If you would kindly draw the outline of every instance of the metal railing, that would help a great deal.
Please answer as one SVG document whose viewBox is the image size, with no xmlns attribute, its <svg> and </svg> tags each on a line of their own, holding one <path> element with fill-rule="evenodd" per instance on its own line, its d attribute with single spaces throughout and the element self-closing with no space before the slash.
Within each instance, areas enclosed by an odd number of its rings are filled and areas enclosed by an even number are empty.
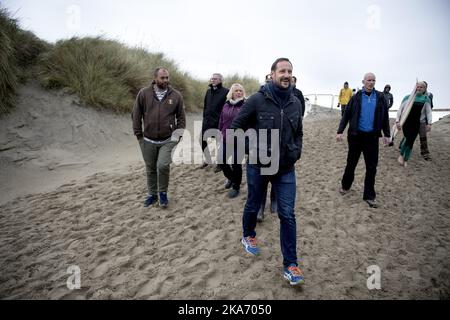
<svg viewBox="0 0 450 320">
<path fill-rule="evenodd" d="M 434 108 L 433 110 L 432 108 L 432 112 L 449 112 L 450 110 L 450 109 L 446 109 L 448 108 L 444 109 Z M 389 109 L 389 112 L 398 112 L 398 109 Z"/>
<path fill-rule="evenodd" d="M 330 109 L 334 109 L 332 108 L 335 107 L 335 100 L 338 101 L 338 95 L 328 94 L 305 94 L 304 97 L 309 99 L 309 100 L 311 104 L 326 107 L 326 105 L 322 103 L 323 104 L 318 103 L 318 97 L 326 97 L 330 98 Z M 450 112 L 450 108 L 435 108 L 431 111 L 436 112 Z M 396 112 L 399 110 L 397 109 L 389 109 L 389 112 Z M 314 97 L 314 102 L 313 100 L 312 102 L 310 97 Z M 336 106 L 337 108 L 337 103 Z"/>
<path fill-rule="evenodd" d="M 303 96 L 306 98 L 308 98 L 312 105 L 322 105 L 318 103 L 318 97 L 326 97 L 331 98 L 330 103 L 330 110 L 334 108 L 333 107 L 335 102 L 335 97 L 337 100 L 338 96 L 337 95 L 329 94 L 307 94 Z M 312 102 L 310 98 L 308 97 L 314 97 L 314 101 Z"/>
</svg>

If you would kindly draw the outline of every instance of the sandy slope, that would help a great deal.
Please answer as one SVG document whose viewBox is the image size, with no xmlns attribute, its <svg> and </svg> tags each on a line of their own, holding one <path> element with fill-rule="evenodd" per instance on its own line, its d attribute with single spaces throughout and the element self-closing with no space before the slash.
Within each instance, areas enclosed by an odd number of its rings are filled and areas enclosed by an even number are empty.
<svg viewBox="0 0 450 320">
<path fill-rule="evenodd" d="M 141 160 L 136 154 L 137 147 L 131 142 L 132 133 L 129 122 L 129 116 L 119 116 L 106 112 L 101 112 L 79 105 L 76 98 L 59 91 L 44 91 L 34 82 L 20 89 L 16 110 L 1 121 L 0 132 L 0 161 L 1 165 L 0 176 L 2 183 L 0 187 L 0 204 L 23 194 L 48 191 L 68 181 L 121 166 L 126 162 Z"/>
<path fill-rule="evenodd" d="M 130 149 L 116 148 L 117 165 L 82 178 L 75 179 L 71 176 L 66 184 L 51 191 L 19 197 L 0 206 L 0 298 L 94 299 L 281 299 L 446 298 L 450 298 L 450 219 L 449 214 L 450 118 L 445 119 L 434 125 L 429 141 L 434 161 L 426 162 L 419 157 L 416 147 L 409 168 L 401 168 L 396 161 L 396 148 L 381 147 L 376 187 L 381 208 L 370 210 L 362 200 L 363 162 L 358 167 L 353 191 L 344 197 L 338 195 L 339 181 L 344 169 L 347 147 L 346 143 L 337 144 L 334 139 L 339 119 L 337 115 L 320 112 L 304 122 L 304 147 L 301 162 L 297 164 L 298 190 L 296 205 L 298 232 L 298 251 L 307 282 L 302 288 L 292 288 L 282 278 L 278 218 L 271 213 L 257 229 L 262 254 L 256 258 L 248 256 L 240 246 L 242 212 L 246 195 L 245 177 L 241 197 L 229 201 L 223 188 L 224 179 L 221 173 L 213 173 L 212 169 L 199 170 L 193 165 L 173 166 L 169 191 L 171 202 L 169 209 L 143 208 L 142 201 L 145 195 L 145 177 L 143 165 L 134 138 L 127 134 L 129 119 L 122 119 L 112 128 L 106 124 L 105 142 L 110 136 L 117 147 L 129 145 Z M 371 265 L 380 265 L 382 290 L 368 291 L 366 268 Z M 67 267 L 77 264 L 81 270 L 81 289 L 71 291 L 66 288 Z M 73 149 L 83 162 L 88 147 L 81 142 Z M 103 152 L 96 152 L 91 155 L 103 161 Z M 91 120 L 100 126 L 106 118 Z M 22 185 L 13 185 L 15 192 L 21 191 Z M 126 142 L 120 143 L 115 131 Z M 64 166 L 57 170 L 65 172 L 69 168 Z M 39 154 L 35 161 L 41 161 L 43 154 Z M 93 142 L 86 136 L 86 145 Z M 23 144 L 31 139 L 24 137 Z"/>
</svg>

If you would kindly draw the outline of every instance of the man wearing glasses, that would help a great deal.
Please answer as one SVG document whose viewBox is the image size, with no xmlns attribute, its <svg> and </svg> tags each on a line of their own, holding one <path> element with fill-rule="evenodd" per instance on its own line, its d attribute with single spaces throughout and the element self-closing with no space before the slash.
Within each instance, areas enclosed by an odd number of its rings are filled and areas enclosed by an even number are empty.
<svg viewBox="0 0 450 320">
<path fill-rule="evenodd" d="M 200 138 L 201 143 L 203 152 L 205 157 L 204 162 L 200 168 L 202 169 L 208 166 L 208 164 L 211 164 L 211 157 L 209 153 L 207 141 L 206 142 L 203 138 L 204 133 L 209 129 L 218 129 L 219 121 L 221 112 L 224 105 L 226 101 L 229 90 L 222 85 L 223 76 L 219 73 L 214 73 L 210 80 L 209 88 L 206 93 L 204 100 L 203 120 L 202 129 L 202 135 Z"/>
</svg>

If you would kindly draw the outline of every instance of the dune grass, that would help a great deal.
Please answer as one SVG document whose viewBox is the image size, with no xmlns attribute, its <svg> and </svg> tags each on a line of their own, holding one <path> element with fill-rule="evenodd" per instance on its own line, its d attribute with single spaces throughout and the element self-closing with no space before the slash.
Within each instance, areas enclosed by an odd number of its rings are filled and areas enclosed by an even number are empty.
<svg viewBox="0 0 450 320">
<path fill-rule="evenodd" d="M 224 85 L 228 88 L 230 88 L 232 84 L 237 83 L 241 84 L 244 88 L 246 92 L 247 97 L 256 92 L 257 92 L 261 85 L 257 80 L 257 79 L 247 76 L 241 76 L 238 74 L 228 76 L 224 77 Z"/>
<path fill-rule="evenodd" d="M 162 53 L 151 53 L 142 48 L 131 48 L 117 41 L 98 37 L 73 38 L 59 41 L 53 45 L 49 44 L 35 36 L 32 32 L 22 30 L 19 26 L 17 20 L 12 18 L 6 10 L 0 8 L 0 116 L 7 113 L 14 107 L 16 92 L 19 85 L 31 78 L 37 78 L 44 88 L 51 89 L 63 89 L 67 92 L 77 95 L 80 102 L 103 110 L 107 109 L 120 113 L 130 112 L 138 92 L 141 88 L 150 84 L 153 78 L 153 71 L 156 67 L 163 66 L 169 70 L 171 85 L 182 93 L 187 111 L 195 112 L 203 109 L 203 99 L 208 86 L 208 81 L 195 78 L 188 73 L 181 70 L 180 66 Z M 259 88 L 257 80 L 246 76 L 242 77 L 236 74 L 225 78 L 224 85 L 228 87 L 237 82 L 243 84 L 249 96 Z"/>
<path fill-rule="evenodd" d="M 57 42 L 54 47 L 43 55 L 40 60 L 40 76 L 43 86 L 47 88 L 64 88 L 70 92 L 78 95 L 82 102 L 101 109 L 109 109 L 118 112 L 130 112 L 137 94 L 141 88 L 150 84 L 153 78 L 153 70 L 161 65 L 169 69 L 171 85 L 182 93 L 187 111 L 195 112 L 202 109 L 204 96 L 209 82 L 196 79 L 186 72 L 182 72 L 177 64 L 160 53 L 151 53 L 141 48 L 131 48 L 114 40 L 110 40 L 99 37 L 87 38 L 74 38 Z M 242 83 L 250 94 L 259 88 L 259 84 L 255 79 L 233 75 L 225 79 L 225 85 L 229 86 L 235 82 Z"/>
<path fill-rule="evenodd" d="M 172 61 L 164 57 L 163 53 L 150 53 L 140 48 L 130 48 L 125 45 L 113 40 L 104 39 L 100 37 L 73 38 L 57 42 L 53 49 L 44 54 L 39 62 L 40 68 L 40 78 L 45 88 L 64 88 L 70 92 L 78 95 L 82 102 L 101 109 L 109 109 L 118 112 L 127 112 L 131 111 L 136 95 L 141 88 L 150 84 L 153 78 L 153 71 L 156 67 L 163 66 L 169 69 L 171 85 L 181 92 L 185 99 L 185 103 L 187 111 L 194 111 L 200 107 L 199 92 L 203 86 L 203 82 L 196 80 L 186 73 L 179 71 L 179 67 Z"/>
<path fill-rule="evenodd" d="M 11 18 L 10 14 L 4 9 L 0 9 L 0 99 L 0 116 L 10 112 L 14 106 L 17 88 L 20 84 L 25 82 L 32 73 L 37 60 L 40 54 L 50 49 L 50 45 L 36 37 L 33 33 L 23 30 L 19 27 L 16 19 Z"/>
<path fill-rule="evenodd" d="M 16 64 L 14 57 L 14 52 L 12 42 L 8 36 L 3 30 L 2 22 L 0 22 L 0 72 L 0 114 L 4 114 L 9 112 L 12 108 L 14 104 L 15 99 L 15 91 L 18 85 L 17 69 Z"/>
</svg>

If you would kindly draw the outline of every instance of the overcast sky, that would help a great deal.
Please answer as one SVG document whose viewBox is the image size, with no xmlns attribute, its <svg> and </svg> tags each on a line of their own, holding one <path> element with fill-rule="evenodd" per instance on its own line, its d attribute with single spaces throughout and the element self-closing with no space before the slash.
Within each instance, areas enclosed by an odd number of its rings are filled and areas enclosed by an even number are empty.
<svg viewBox="0 0 450 320">
<path fill-rule="evenodd" d="M 220 72 L 226 75 L 236 72 L 258 78 L 262 82 L 272 63 L 278 57 L 288 57 L 293 63 L 294 73 L 299 79 L 299 86 L 305 94 L 314 93 L 330 93 L 337 94 L 344 81 L 349 81 L 351 88 L 360 87 L 364 72 L 373 71 L 377 77 L 376 89 L 382 91 L 386 83 L 391 84 L 396 107 L 405 94 L 410 93 L 417 78 L 429 82 L 429 90 L 435 95 L 435 108 L 450 108 L 450 93 L 447 81 L 450 71 L 449 57 L 450 0 L 413 1 L 401 0 L 346 0 L 336 1 L 314 0 L 278 0 L 274 1 L 246 0 L 213 1 L 201 0 L 139 0 L 117 1 L 95 0 L 7 0 L 0 3 L 18 18 L 22 27 L 32 31 L 38 36 L 50 42 L 75 36 L 90 36 L 101 35 L 120 40 L 132 46 L 139 45 L 153 51 L 162 52 L 179 64 L 180 68 L 199 78 L 208 79 L 213 72 Z"/>
</svg>

